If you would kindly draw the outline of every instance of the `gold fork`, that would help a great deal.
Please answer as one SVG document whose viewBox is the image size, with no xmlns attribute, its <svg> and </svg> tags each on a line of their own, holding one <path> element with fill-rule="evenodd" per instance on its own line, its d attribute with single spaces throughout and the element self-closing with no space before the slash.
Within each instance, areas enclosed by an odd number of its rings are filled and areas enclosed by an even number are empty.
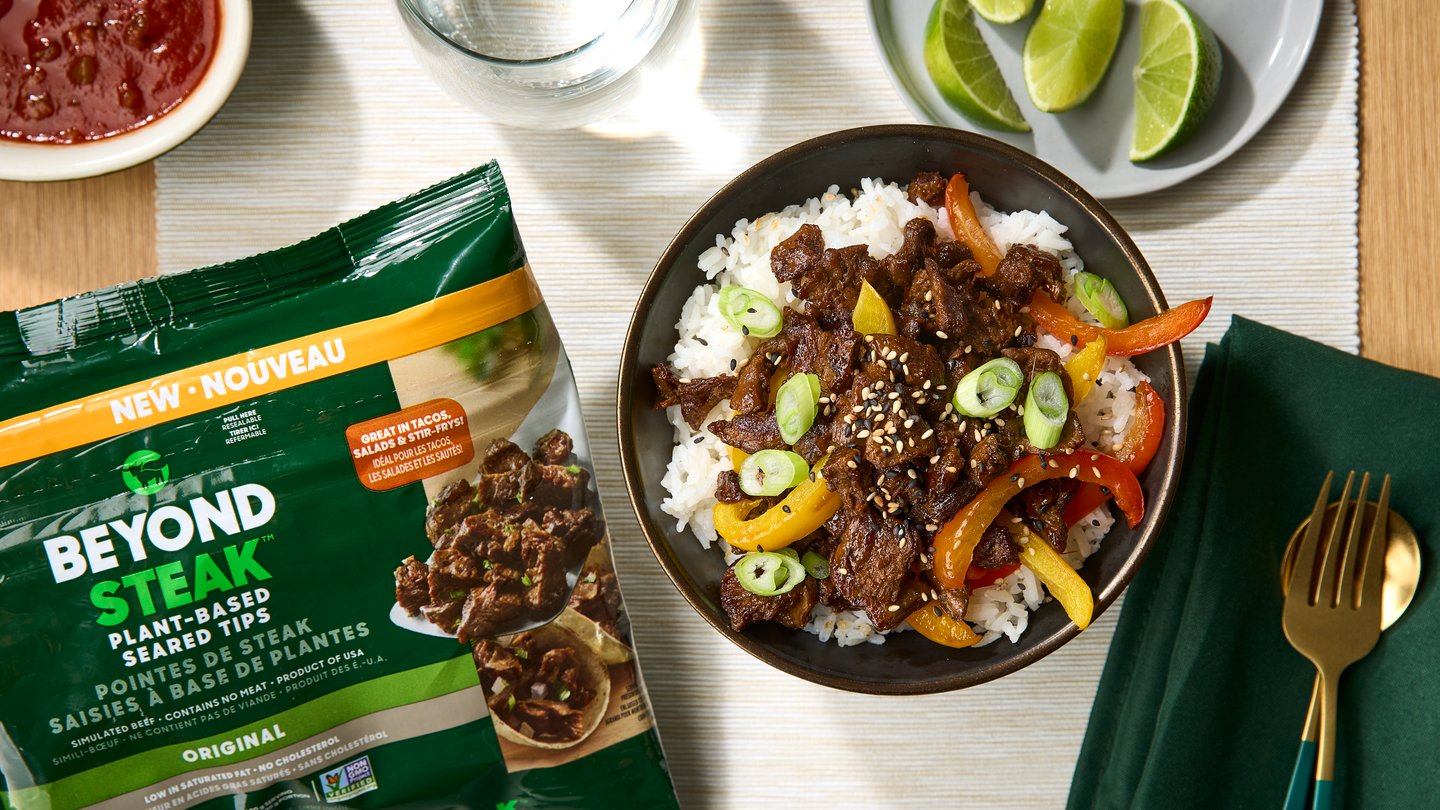
<svg viewBox="0 0 1440 810">
<path fill-rule="evenodd" d="M 1381 599 L 1391 478 L 1385 475 L 1370 531 L 1362 539 L 1370 474 L 1364 473 L 1356 500 L 1349 500 L 1355 475 L 1352 470 L 1347 476 L 1338 509 L 1321 546 L 1321 537 L 1334 471 L 1328 472 L 1296 554 L 1283 613 L 1283 629 L 1292 646 L 1316 666 L 1320 682 L 1321 720 L 1313 808 L 1323 810 L 1331 807 L 1339 680 L 1344 669 L 1373 650 L 1380 633 Z M 1342 527 L 1349 529 L 1342 538 Z"/>
</svg>

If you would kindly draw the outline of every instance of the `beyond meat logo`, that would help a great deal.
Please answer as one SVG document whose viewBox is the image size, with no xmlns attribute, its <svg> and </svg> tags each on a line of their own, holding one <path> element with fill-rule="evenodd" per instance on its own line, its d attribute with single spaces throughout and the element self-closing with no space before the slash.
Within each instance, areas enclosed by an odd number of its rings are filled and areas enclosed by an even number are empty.
<svg viewBox="0 0 1440 810">
<path fill-rule="evenodd" d="M 126 459 L 121 469 L 122 479 L 127 487 L 136 494 L 147 495 L 156 493 L 168 483 L 171 471 L 160 454 L 151 449 L 142 449 L 134 452 Z"/>
</svg>

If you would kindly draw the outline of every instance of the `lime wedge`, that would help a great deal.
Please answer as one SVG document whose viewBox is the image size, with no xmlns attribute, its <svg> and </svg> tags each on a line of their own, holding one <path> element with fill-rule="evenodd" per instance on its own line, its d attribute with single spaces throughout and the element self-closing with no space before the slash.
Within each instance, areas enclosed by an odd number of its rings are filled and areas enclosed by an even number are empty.
<svg viewBox="0 0 1440 810">
<path fill-rule="evenodd" d="M 1023 71 L 1030 97 L 1040 111 L 1055 113 L 1071 109 L 1089 98 L 1103 77 L 1114 53 L 1121 29 L 1124 11 L 1124 0 L 1047 0 L 1027 36 L 1023 50 Z"/>
<path fill-rule="evenodd" d="M 937 0 L 927 23 L 924 56 L 927 69 L 941 95 L 961 113 L 981 125 L 1008 131 L 1025 132 L 1030 130 L 976 26 L 967 0 Z"/>
<path fill-rule="evenodd" d="M 1008 24 L 1016 22 L 1029 15 L 1034 5 L 1035 0 L 970 0 L 970 4 L 980 16 L 991 23 L 1002 24 Z"/>
<path fill-rule="evenodd" d="M 1190 137 L 1207 114 L 1217 96 L 1222 70 L 1221 52 L 1214 34 L 1191 10 L 1178 0 L 1146 0 L 1140 8 L 1141 53 L 1134 72 L 1136 121 L 1130 154 L 1131 162 L 1143 162 L 1167 153 Z"/>
</svg>

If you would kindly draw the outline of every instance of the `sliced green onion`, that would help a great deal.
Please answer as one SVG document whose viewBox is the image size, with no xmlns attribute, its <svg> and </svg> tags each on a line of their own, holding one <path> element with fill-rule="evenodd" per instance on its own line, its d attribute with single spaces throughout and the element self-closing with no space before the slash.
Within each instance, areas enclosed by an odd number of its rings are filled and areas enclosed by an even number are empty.
<svg viewBox="0 0 1440 810">
<path fill-rule="evenodd" d="M 507 709 L 513 710 L 515 708 L 517 701 L 513 693 L 508 697 L 507 704 Z"/>
<path fill-rule="evenodd" d="M 1052 372 L 1046 372 L 1036 376 L 1032 381 L 1025 402 L 1024 426 L 1028 440 L 1038 449 L 1044 450 L 1056 446 L 1068 418 L 1069 404 L 1062 381 L 1058 375 Z"/>
<path fill-rule="evenodd" d="M 765 597 L 781 595 L 790 591 L 805 578 L 805 570 L 799 561 L 782 554 L 774 552 L 753 552 L 744 556 L 736 563 L 735 570 L 737 581 L 749 592 Z"/>
<path fill-rule="evenodd" d="M 830 575 L 830 568 L 828 558 L 814 551 L 806 551 L 800 560 L 809 575 L 816 579 L 827 579 Z"/>
<path fill-rule="evenodd" d="M 722 316 L 736 329 L 748 335 L 763 338 L 773 337 L 779 333 L 783 325 L 782 313 L 766 295 L 749 288 L 729 285 L 721 290 L 719 296 L 719 309 Z"/>
<path fill-rule="evenodd" d="M 521 660 L 528 660 L 528 652 L 523 648 L 515 648 L 514 653 L 515 657 Z"/>
<path fill-rule="evenodd" d="M 569 699 L 571 695 L 571 690 L 567 688 L 563 687 L 559 690 L 558 697 L 559 701 L 565 701 Z"/>
<path fill-rule="evenodd" d="M 1106 328 L 1115 329 L 1123 328 L 1129 325 L 1128 312 L 1123 300 L 1111 282 L 1107 279 L 1089 272 L 1079 272 L 1075 278 L 1077 296 L 1087 311 L 1093 316 Z"/>
<path fill-rule="evenodd" d="M 811 428 L 817 415 L 819 392 L 819 382 L 817 374 L 795 374 L 778 388 L 775 403 L 775 411 L 781 437 L 788 444 L 792 445 Z"/>
<path fill-rule="evenodd" d="M 526 574 L 522 574 L 520 579 L 522 583 L 525 587 L 531 587 L 533 583 L 532 579 Z"/>
<path fill-rule="evenodd" d="M 746 458 L 739 471 L 740 487 L 746 494 L 757 497 L 778 495 L 804 481 L 809 473 L 809 467 L 803 458 L 794 452 L 766 448 Z"/>
<path fill-rule="evenodd" d="M 797 561 L 801 559 L 800 554 L 794 549 L 790 547 L 785 547 L 778 550 L 774 553 L 778 553 Z"/>
<path fill-rule="evenodd" d="M 1018 364 L 1013 360 L 1001 357 L 987 362 L 964 376 L 956 386 L 952 401 L 956 410 L 967 417 L 988 418 L 999 413 L 1014 401 L 1024 381 L 1024 376 Z"/>
</svg>

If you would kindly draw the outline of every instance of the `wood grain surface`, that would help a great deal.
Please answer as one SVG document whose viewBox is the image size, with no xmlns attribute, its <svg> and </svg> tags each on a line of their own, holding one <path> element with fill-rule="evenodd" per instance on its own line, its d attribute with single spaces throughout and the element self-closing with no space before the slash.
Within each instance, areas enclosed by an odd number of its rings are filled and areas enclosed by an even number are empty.
<svg viewBox="0 0 1440 810">
<path fill-rule="evenodd" d="M 129 170 L 91 179 L 53 183 L 0 182 L 0 309 L 14 309 L 152 274 L 156 270 L 155 177 L 152 163 Z"/>
<path fill-rule="evenodd" d="M 1440 70 L 1440 53 L 1433 45 L 1440 37 L 1440 24 L 1426 0 L 1373 0 L 1357 3 L 1360 30 L 1361 164 L 1359 219 L 1361 305 L 1360 322 L 1363 355 L 1391 364 L 1440 376 L 1440 276 L 1429 259 L 1440 250 L 1440 233 L 1429 215 L 1440 180 L 1440 149 L 1432 126 L 1440 112 L 1440 95 L 1433 78 Z"/>
</svg>

